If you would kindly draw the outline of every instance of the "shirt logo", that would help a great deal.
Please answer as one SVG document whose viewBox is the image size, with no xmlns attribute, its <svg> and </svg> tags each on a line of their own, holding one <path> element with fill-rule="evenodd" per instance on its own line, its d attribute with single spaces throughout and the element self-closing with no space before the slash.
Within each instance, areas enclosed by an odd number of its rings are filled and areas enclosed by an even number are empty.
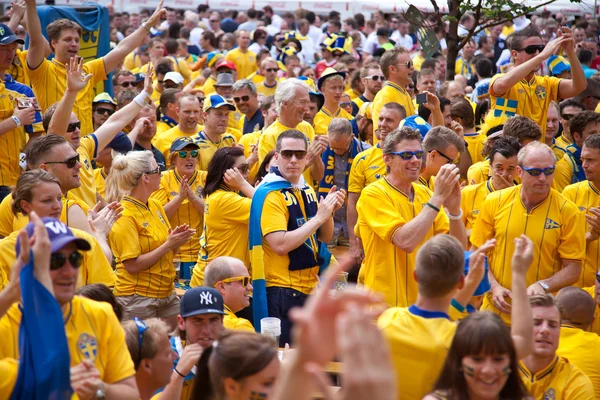
<svg viewBox="0 0 600 400">
<path fill-rule="evenodd" d="M 165 224 L 165 222 L 161 214 L 159 213 L 161 212 L 157 212 L 158 219 L 164 224 Z"/>
<path fill-rule="evenodd" d="M 370 170 L 371 169 L 377 169 L 380 167 L 376 165 L 374 165 L 367 168 Z"/>
<path fill-rule="evenodd" d="M 472 210 L 472 215 L 476 216 L 477 215 L 478 215 L 480 210 L 474 210 L 476 209 Z"/>
<path fill-rule="evenodd" d="M 98 347 L 96 338 L 86 333 L 79 335 L 77 343 L 77 347 L 82 355 L 86 358 L 92 361 L 95 361 L 97 356 Z"/>
<path fill-rule="evenodd" d="M 582 206 L 578 206 L 579 210 L 582 211 L 586 211 L 587 209 L 587 208 Z"/>
<path fill-rule="evenodd" d="M 375 177 L 376 179 L 380 179 L 381 178 L 381 174 L 376 174 Z"/>
<path fill-rule="evenodd" d="M 143 222 L 142 225 L 144 228 L 147 228 L 149 224 L 147 222 Z"/>
<path fill-rule="evenodd" d="M 170 192 L 170 196 L 177 196 L 178 193 L 173 191 L 174 192 Z"/>
<path fill-rule="evenodd" d="M 544 100 L 546 97 L 546 90 L 544 86 L 538 85 L 535 90 L 535 92 L 539 99 Z"/>
<path fill-rule="evenodd" d="M 560 228 L 560 224 L 553 220 L 549 218 L 547 218 L 545 224 L 545 229 L 555 229 Z"/>
<path fill-rule="evenodd" d="M 202 187 L 198 187 L 196 190 L 196 192 L 195 192 L 197 196 L 201 197 L 202 195 L 203 188 Z"/>
<path fill-rule="evenodd" d="M 505 114 L 509 117 L 513 117 L 516 113 L 518 102 L 517 100 L 513 100 L 500 97 L 496 99 L 496 103 L 494 109 L 494 116 L 499 117 L 503 114 Z"/>
<path fill-rule="evenodd" d="M 546 392 L 544 392 L 543 400 L 555 400 L 556 398 L 556 393 L 554 389 L 553 388 L 549 388 Z"/>
<path fill-rule="evenodd" d="M 214 301 L 214 299 L 211 293 L 209 292 L 201 292 L 199 298 L 201 306 L 202 305 L 213 305 Z"/>
</svg>

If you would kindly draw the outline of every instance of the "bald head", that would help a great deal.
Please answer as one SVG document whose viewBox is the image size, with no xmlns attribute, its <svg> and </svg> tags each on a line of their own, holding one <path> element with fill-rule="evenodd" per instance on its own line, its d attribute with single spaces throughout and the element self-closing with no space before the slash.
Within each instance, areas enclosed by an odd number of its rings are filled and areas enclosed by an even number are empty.
<svg viewBox="0 0 600 400">
<path fill-rule="evenodd" d="M 204 274 L 204 286 L 213 287 L 219 282 L 229 278 L 240 276 L 244 271 L 247 276 L 247 268 L 241 260 L 233 257 L 222 256 L 216 258 L 207 264 Z"/>
<path fill-rule="evenodd" d="M 563 322 L 565 322 L 569 324 L 585 330 L 591 325 L 594 319 L 594 313 L 596 305 L 594 299 L 586 292 L 580 288 L 574 287 L 565 287 L 559 291 L 556 298 Z"/>
</svg>

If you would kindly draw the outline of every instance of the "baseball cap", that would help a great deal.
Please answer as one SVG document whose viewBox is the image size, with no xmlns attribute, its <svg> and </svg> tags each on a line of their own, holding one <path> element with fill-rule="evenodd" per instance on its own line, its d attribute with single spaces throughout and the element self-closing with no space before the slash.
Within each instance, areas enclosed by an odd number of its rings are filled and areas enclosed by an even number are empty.
<svg viewBox="0 0 600 400">
<path fill-rule="evenodd" d="M 236 70 L 237 71 L 235 64 L 229 61 L 222 59 L 221 61 L 217 63 L 216 68 L 217 70 L 224 67 L 228 68 L 232 70 Z"/>
<path fill-rule="evenodd" d="M 214 86 L 233 86 L 234 82 L 233 75 L 229 73 L 222 73 L 217 76 L 216 84 L 215 82 Z"/>
<path fill-rule="evenodd" d="M 16 42 L 20 44 L 24 44 L 24 40 L 15 35 L 13 31 L 6 24 L 0 23 L 0 45 L 7 45 Z"/>
<path fill-rule="evenodd" d="M 210 109 L 219 108 L 225 106 L 227 106 L 230 111 L 235 111 L 235 106 L 227 101 L 220 95 L 216 94 L 211 95 L 206 97 L 204 101 L 203 109 L 204 113 Z"/>
<path fill-rule="evenodd" d="M 178 85 L 179 85 L 183 84 L 184 80 L 183 76 L 180 73 L 171 71 L 166 73 L 163 80 L 164 81 L 170 80 L 171 81 Z"/>
<path fill-rule="evenodd" d="M 170 148 L 170 153 L 181 150 L 188 146 L 194 146 L 199 149 L 198 143 L 197 145 L 190 137 L 181 137 L 174 140 Z"/>
<path fill-rule="evenodd" d="M 48 233 L 51 244 L 51 252 L 54 253 L 60 250 L 66 245 L 70 243 L 75 243 L 75 244 L 79 250 L 87 251 L 91 249 L 91 244 L 85 239 L 76 237 L 68 226 L 57 219 L 49 217 L 45 217 L 41 219 L 45 226 Z M 33 236 L 35 227 L 34 223 L 30 221 L 25 228 L 29 238 Z M 17 239 L 16 248 L 17 257 L 20 253 L 20 243 Z"/>
<path fill-rule="evenodd" d="M 417 115 L 413 115 L 406 118 L 400 122 L 399 127 L 400 128 L 404 127 L 408 127 L 413 129 L 419 132 L 422 136 L 424 138 L 431 128 L 432 128 L 430 124 L 421 117 Z"/>
<path fill-rule="evenodd" d="M 491 288 L 488 276 L 489 265 L 487 256 L 485 259 L 484 264 L 485 272 L 481 282 L 475 291 L 473 296 L 480 296 L 488 292 Z M 464 272 L 465 276 L 468 274 L 470 265 L 469 264 L 469 259 L 473 252 L 465 251 L 464 254 L 465 263 Z"/>
<path fill-rule="evenodd" d="M 145 79 L 145 74 L 140 72 L 134 74 L 135 79 L 135 83 L 143 82 Z"/>
<path fill-rule="evenodd" d="M 114 105 L 115 107 L 117 106 L 117 102 L 107 93 L 103 92 L 94 97 L 92 104 L 101 103 L 105 103 Z"/>
<path fill-rule="evenodd" d="M 132 146 L 133 147 L 129 138 L 124 132 L 118 132 L 116 136 L 106 146 L 120 153 L 124 154 L 132 150 Z"/>
<path fill-rule="evenodd" d="M 223 298 L 219 291 L 213 288 L 200 286 L 187 290 L 180 302 L 180 317 L 185 318 L 197 315 L 208 314 L 218 314 L 225 315 Z"/>
</svg>

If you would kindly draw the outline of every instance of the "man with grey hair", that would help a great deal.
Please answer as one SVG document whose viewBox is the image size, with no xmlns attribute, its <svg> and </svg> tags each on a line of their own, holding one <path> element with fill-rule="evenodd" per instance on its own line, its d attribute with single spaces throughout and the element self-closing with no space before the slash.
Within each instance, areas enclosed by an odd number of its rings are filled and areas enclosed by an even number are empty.
<svg viewBox="0 0 600 400">
<path fill-rule="evenodd" d="M 328 126 L 327 135 L 329 143 L 321 157 L 323 163 L 325 167 L 324 175 L 319 184 L 319 196 L 326 196 L 330 189 L 335 186 L 339 189 L 348 190 L 348 182 L 350 171 L 354 158 L 361 152 L 371 147 L 370 145 L 355 138 L 352 131 L 352 125 L 346 118 L 334 118 Z M 349 244 L 349 238 L 348 227 L 346 219 L 346 204 L 334 214 L 334 234 L 329 246 L 335 248 L 338 244 L 348 246 Z"/>
<path fill-rule="evenodd" d="M 183 22 L 184 26 L 190 31 L 190 35 L 189 42 L 195 45 L 200 46 L 200 41 L 202 34 L 204 30 L 198 26 L 199 21 L 199 17 L 197 13 L 192 11 L 188 10 L 184 14 L 184 18 Z"/>
<path fill-rule="evenodd" d="M 264 120 L 259 104 L 256 86 L 251 80 L 243 79 L 236 82 L 233 86 L 233 100 L 238 110 L 243 114 L 242 119 L 238 126 L 242 128 L 242 133 L 245 134 L 261 130 L 264 126 Z"/>
<path fill-rule="evenodd" d="M 251 322 L 246 319 L 237 317 L 235 314 L 250 306 L 250 295 L 253 289 L 248 269 L 241 260 L 233 257 L 222 256 L 214 259 L 207 265 L 204 274 L 204 286 L 217 289 L 223 295 L 225 316 L 223 322 L 224 328 L 232 330 L 242 330 L 254 332 L 255 330 Z"/>
<path fill-rule="evenodd" d="M 306 170 L 304 176 L 307 182 L 320 181 L 323 175 L 324 166 L 319 155 L 326 149 L 327 141 L 326 137 L 319 137 L 315 138 L 315 132 L 313 127 L 307 122 L 303 120 L 305 114 L 309 111 L 310 97 L 309 93 L 310 89 L 305 83 L 295 78 L 290 78 L 279 84 L 275 94 L 275 98 L 276 108 L 279 115 L 275 122 L 268 127 L 264 129 L 259 141 L 258 153 L 259 159 L 258 163 L 261 164 L 265 157 L 271 150 L 275 150 L 277 139 L 281 133 L 287 130 L 294 129 L 303 133 L 308 139 L 310 144 L 308 149 L 306 165 Z"/>
<path fill-rule="evenodd" d="M 488 194 L 483 204 L 472 230 L 471 241 L 474 248 L 480 247 L 489 239 L 497 238 L 497 243 L 490 256 L 490 277 L 491 291 L 486 294 L 481 309 L 491 311 L 499 315 L 509 324 L 511 305 L 506 300 L 511 297 L 512 284 L 511 279 L 510 256 L 514 250 L 514 239 L 525 233 L 533 242 L 537 252 L 534 262 L 527 275 L 528 295 L 540 295 L 557 292 L 561 288 L 574 284 L 580 276 L 586 249 L 586 231 L 584 214 L 578 211 L 578 207 L 557 191 L 551 190 L 556 166 L 556 158 L 550 146 L 534 140 L 519 151 L 517 172 L 523 184 Z"/>
</svg>

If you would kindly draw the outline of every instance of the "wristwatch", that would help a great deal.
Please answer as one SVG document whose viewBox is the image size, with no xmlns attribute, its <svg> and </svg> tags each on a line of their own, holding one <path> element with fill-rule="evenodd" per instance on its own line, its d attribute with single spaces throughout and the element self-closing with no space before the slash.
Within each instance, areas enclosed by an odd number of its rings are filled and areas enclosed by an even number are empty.
<svg viewBox="0 0 600 400">
<path fill-rule="evenodd" d="M 548 292 L 550 288 L 548 284 L 543 281 L 538 281 L 537 283 L 544 289 L 546 293 Z"/>
<path fill-rule="evenodd" d="M 99 387 L 98 388 L 96 392 L 96 396 L 95 398 L 99 400 L 103 400 L 106 399 L 106 395 L 105 391 L 106 387 L 104 382 L 100 381 Z"/>
</svg>

